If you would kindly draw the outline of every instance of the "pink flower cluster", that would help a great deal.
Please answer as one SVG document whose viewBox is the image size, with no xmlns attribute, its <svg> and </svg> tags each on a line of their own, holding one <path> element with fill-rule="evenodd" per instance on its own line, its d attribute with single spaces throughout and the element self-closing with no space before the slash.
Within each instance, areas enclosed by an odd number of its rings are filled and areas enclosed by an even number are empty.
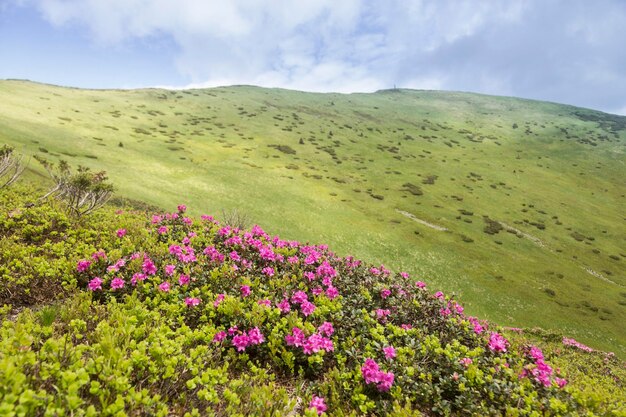
<svg viewBox="0 0 626 417">
<path fill-rule="evenodd" d="M 184 299 L 184 303 L 189 307 L 193 307 L 199 305 L 201 301 L 199 298 L 191 297 L 187 297 Z"/>
<path fill-rule="evenodd" d="M 102 286 L 103 281 L 101 278 L 97 277 L 94 277 L 88 284 L 88 288 L 92 291 L 100 290 L 102 289 L 101 284 Z"/>
<path fill-rule="evenodd" d="M 78 261 L 76 269 L 79 272 L 84 272 L 88 270 L 91 265 L 91 261 L 87 260 L 81 260 L 79 261 Z"/>
<path fill-rule="evenodd" d="M 534 364 L 526 367 L 522 373 L 522 376 L 532 375 L 536 381 L 546 387 L 552 386 L 552 378 L 554 371 L 552 367 L 545 362 L 542 350 L 538 347 L 532 346 L 529 351 L 529 355 Z M 563 388 L 567 383 L 567 380 L 555 376 L 554 381 L 559 388 Z"/>
<path fill-rule="evenodd" d="M 319 416 L 327 410 L 327 406 L 324 401 L 324 398 L 313 395 L 312 399 L 309 404 L 309 408 L 310 408 L 314 409 L 317 413 Z"/>
<path fill-rule="evenodd" d="M 307 317 L 312 314 L 316 310 L 316 306 L 308 300 L 307 294 L 303 291 L 296 291 L 291 298 L 291 303 L 299 305 L 302 313 Z M 282 307 L 280 311 L 285 311 Z"/>
<path fill-rule="evenodd" d="M 247 332 L 238 330 L 237 326 L 229 328 L 228 334 L 224 331 L 220 331 L 214 335 L 213 341 L 218 343 L 224 340 L 229 336 L 232 336 L 231 343 L 239 352 L 245 351 L 248 346 L 259 345 L 265 341 L 265 339 L 262 333 L 258 327 L 248 330 Z"/>
<path fill-rule="evenodd" d="M 381 371 L 378 364 L 371 358 L 367 358 L 361 368 L 361 372 L 366 384 L 376 384 L 377 389 L 382 392 L 387 392 L 391 387 L 394 381 L 394 374 L 391 372 L 387 372 Z"/>
<path fill-rule="evenodd" d="M 383 348 L 383 351 L 387 359 L 392 359 L 396 357 L 396 351 L 394 347 L 392 346 L 388 346 Z"/>
<path fill-rule="evenodd" d="M 491 332 L 489 341 L 488 345 L 489 349 L 495 352 L 506 352 L 508 347 L 509 343 L 503 336 L 496 332 Z"/>
<path fill-rule="evenodd" d="M 479 321 L 476 317 L 468 317 L 467 319 L 473 327 L 473 329 L 476 334 L 480 334 L 485 331 L 485 325 L 484 323 Z"/>
<path fill-rule="evenodd" d="M 391 311 L 388 309 L 378 309 L 376 310 L 375 311 L 376 317 L 380 320 L 385 321 L 387 317 L 391 314 Z"/>
<path fill-rule="evenodd" d="M 568 338 L 564 337 L 562 341 L 563 344 L 567 346 L 571 346 L 577 348 L 586 352 L 592 352 L 595 350 L 594 349 L 579 342 L 572 338 Z"/>
<path fill-rule="evenodd" d="M 473 360 L 470 358 L 466 357 L 461 359 L 460 358 L 459 363 L 462 365 L 467 368 L 469 365 L 473 363 Z"/>
<path fill-rule="evenodd" d="M 301 329 L 297 327 L 293 327 L 291 334 L 285 335 L 285 343 L 289 346 L 301 347 L 304 354 L 309 355 L 319 352 L 320 350 L 329 351 L 333 351 L 334 347 L 333 342 L 328 338 L 323 335 L 331 336 L 335 330 L 330 322 L 326 322 L 319 327 L 317 332 L 307 337 Z"/>
</svg>

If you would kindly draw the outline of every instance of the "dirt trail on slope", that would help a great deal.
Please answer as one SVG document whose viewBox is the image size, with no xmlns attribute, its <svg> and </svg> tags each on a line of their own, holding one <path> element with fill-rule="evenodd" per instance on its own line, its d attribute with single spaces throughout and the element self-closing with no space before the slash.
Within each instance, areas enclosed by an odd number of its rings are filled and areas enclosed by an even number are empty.
<svg viewBox="0 0 626 417">
<path fill-rule="evenodd" d="M 416 217 L 412 214 L 408 212 L 400 210 L 395 210 L 399 213 L 423 225 L 439 231 L 446 231 L 450 230 L 444 227 L 440 226 L 439 226 L 418 218 Z"/>
<path fill-rule="evenodd" d="M 499 221 L 500 224 L 506 229 L 514 232 L 533 242 L 534 243 L 538 246 L 542 248 L 550 250 L 552 252 L 545 244 L 543 241 L 536 237 L 511 226 L 503 222 Z"/>
</svg>

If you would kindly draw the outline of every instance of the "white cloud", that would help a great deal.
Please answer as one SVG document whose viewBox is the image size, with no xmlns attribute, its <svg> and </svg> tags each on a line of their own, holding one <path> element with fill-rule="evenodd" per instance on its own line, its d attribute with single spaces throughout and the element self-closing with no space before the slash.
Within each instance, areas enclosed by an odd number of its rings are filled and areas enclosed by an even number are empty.
<svg viewBox="0 0 626 417">
<path fill-rule="evenodd" d="M 34 5 L 52 25 L 81 27 L 91 34 L 93 41 L 106 47 L 139 39 L 166 39 L 177 48 L 173 54 L 178 72 L 193 85 L 252 84 L 316 91 L 370 91 L 394 86 L 416 88 L 461 90 L 529 97 L 609 109 L 620 108 L 626 104 L 626 53 L 619 40 L 626 38 L 626 9 L 620 0 L 601 0 L 601 6 L 583 2 L 526 0 L 512 2 L 468 0 L 163 0 L 12 0 Z"/>
</svg>

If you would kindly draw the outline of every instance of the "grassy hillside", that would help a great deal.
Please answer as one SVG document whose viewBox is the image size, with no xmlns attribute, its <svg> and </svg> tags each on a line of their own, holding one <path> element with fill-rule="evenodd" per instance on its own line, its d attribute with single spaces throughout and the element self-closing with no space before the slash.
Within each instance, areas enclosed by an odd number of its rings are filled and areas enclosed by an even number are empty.
<svg viewBox="0 0 626 417">
<path fill-rule="evenodd" d="M 11 144 L 24 154 L 36 154 L 108 171 L 120 194 L 166 208 L 182 202 L 201 212 L 239 209 L 270 232 L 291 239 L 330 244 L 341 255 L 353 254 L 365 260 L 406 271 L 429 282 L 431 287 L 459 295 L 468 312 L 510 326 L 558 329 L 590 345 L 626 356 L 626 185 L 626 118 L 584 109 L 525 100 L 460 93 L 397 90 L 366 94 L 315 94 L 250 87 L 236 87 L 186 91 L 143 90 L 125 91 L 94 91 L 62 88 L 19 81 L 0 81 L 0 141 Z"/>
</svg>

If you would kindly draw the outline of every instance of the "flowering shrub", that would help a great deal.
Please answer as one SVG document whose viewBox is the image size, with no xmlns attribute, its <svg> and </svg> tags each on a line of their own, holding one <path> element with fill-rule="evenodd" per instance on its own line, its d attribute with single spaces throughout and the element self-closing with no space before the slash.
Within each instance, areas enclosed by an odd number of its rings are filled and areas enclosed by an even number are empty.
<svg viewBox="0 0 626 417">
<path fill-rule="evenodd" d="M 567 381 L 550 365 L 541 349 L 509 341 L 498 327 L 465 314 L 462 305 L 440 291 L 432 294 L 424 283 L 403 272 L 395 274 L 382 265 L 373 267 L 351 257 L 339 257 L 323 245 L 311 245 L 270 236 L 257 225 L 246 231 L 220 224 L 209 215 L 196 220 L 185 216 L 186 207 L 181 205 L 177 212 L 156 215 L 141 229 L 129 217 L 126 224 L 110 224 L 105 245 L 94 247 L 74 259 L 71 273 L 82 292 L 49 322 L 30 313 L 16 321 L 3 323 L 0 343 L 0 410 L 25 415 L 206 415 L 286 415 L 294 412 L 309 415 L 417 415 L 420 411 L 430 415 L 562 415 L 593 412 L 593 404 L 578 400 Z"/>
</svg>

